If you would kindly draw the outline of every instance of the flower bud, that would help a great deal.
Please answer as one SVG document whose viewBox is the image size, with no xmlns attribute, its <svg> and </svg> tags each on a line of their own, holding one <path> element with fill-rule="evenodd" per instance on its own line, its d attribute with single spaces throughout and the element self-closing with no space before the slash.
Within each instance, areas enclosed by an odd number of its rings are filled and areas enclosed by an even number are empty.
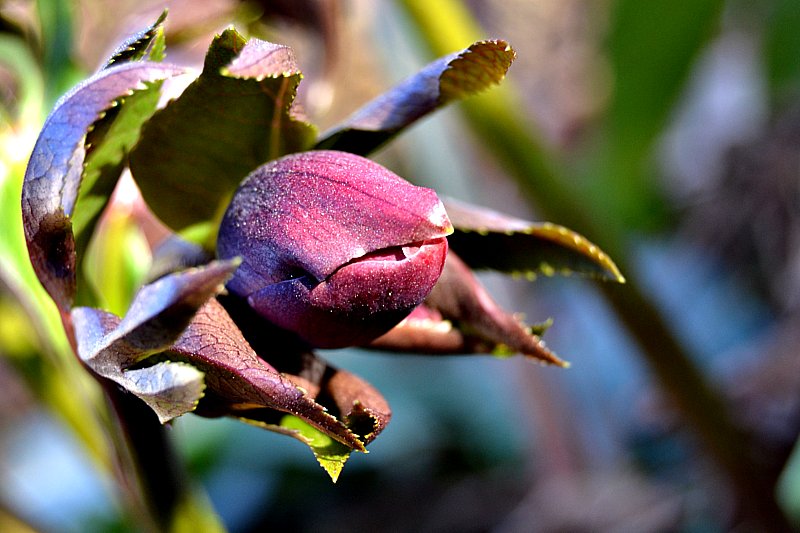
<svg viewBox="0 0 800 533">
<path fill-rule="evenodd" d="M 447 251 L 446 237 L 453 230 L 444 208 L 433 189 L 414 186 L 378 164 L 357 155 L 333 151 L 314 151 L 289 155 L 258 168 L 245 179 L 234 196 L 223 219 L 218 236 L 217 251 L 219 258 L 241 257 L 242 263 L 227 286 L 230 292 L 246 299 L 254 310 L 269 321 L 297 335 L 315 347 L 332 348 L 365 343 L 391 329 L 428 295 L 441 273 Z"/>
</svg>

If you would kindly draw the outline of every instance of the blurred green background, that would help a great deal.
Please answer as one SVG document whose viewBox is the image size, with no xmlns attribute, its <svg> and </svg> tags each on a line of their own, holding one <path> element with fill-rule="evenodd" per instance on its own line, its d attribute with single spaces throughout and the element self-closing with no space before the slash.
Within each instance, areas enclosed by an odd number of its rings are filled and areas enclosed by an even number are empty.
<svg viewBox="0 0 800 533">
<path fill-rule="evenodd" d="M 122 38 L 152 23 L 166 5 L 168 61 L 199 66 L 212 34 L 233 23 L 244 33 L 293 46 L 305 75 L 300 98 L 311 119 L 325 129 L 436 56 L 464 48 L 476 39 L 496 37 L 510 40 L 519 56 L 501 87 L 426 119 L 376 155 L 376 159 L 407 179 L 456 197 L 526 218 L 561 223 L 585 234 L 615 259 L 630 283 L 616 287 L 576 278 L 542 278 L 533 283 L 488 273 L 481 278 L 500 302 L 537 322 L 553 317 L 547 344 L 573 364 L 569 370 L 539 367 L 521 359 L 404 357 L 354 350 L 325 352 L 331 361 L 361 375 L 382 391 L 394 410 L 393 421 L 365 455 L 355 454 L 334 486 L 302 444 L 237 422 L 185 416 L 168 429 L 186 466 L 229 531 L 666 531 L 713 532 L 743 528 L 800 529 L 800 3 L 792 0 L 605 0 L 476 1 L 344 0 L 235 2 L 4 0 L 0 7 L 0 531 L 136 531 L 130 499 L 117 471 L 107 406 L 99 389 L 71 354 L 54 311 L 28 265 L 18 211 L 22 176 L 37 133 L 57 98 L 98 66 Z M 106 291 L 109 309 L 122 310 L 146 269 L 156 236 L 138 227 L 130 189 L 122 188 L 102 227 L 106 245 L 95 246 L 90 277 Z"/>
</svg>

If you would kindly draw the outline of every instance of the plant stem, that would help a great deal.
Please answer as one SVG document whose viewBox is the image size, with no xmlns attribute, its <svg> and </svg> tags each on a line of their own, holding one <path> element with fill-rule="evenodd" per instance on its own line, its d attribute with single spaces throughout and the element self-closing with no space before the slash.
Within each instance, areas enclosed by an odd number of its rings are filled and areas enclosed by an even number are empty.
<svg viewBox="0 0 800 533">
<path fill-rule="evenodd" d="M 186 491 L 186 477 L 167 437 L 155 414 L 142 401 L 122 390 L 114 382 L 107 382 L 104 387 L 118 421 L 118 429 L 122 438 L 118 439 L 120 460 L 124 477 L 139 508 L 136 518 L 142 521 L 147 529 L 155 531 L 169 531 L 173 515 L 182 496 Z"/>
<path fill-rule="evenodd" d="M 143 531 L 179 533 L 199 531 L 213 533 L 224 532 L 225 528 L 206 500 L 196 492 L 163 426 L 156 415 L 144 402 L 122 389 L 114 382 L 100 378 L 100 382 L 116 416 L 108 426 L 117 456 L 117 483 L 135 520 Z M 77 355 L 77 345 L 70 315 L 62 310 L 61 317 L 70 344 Z"/>
</svg>

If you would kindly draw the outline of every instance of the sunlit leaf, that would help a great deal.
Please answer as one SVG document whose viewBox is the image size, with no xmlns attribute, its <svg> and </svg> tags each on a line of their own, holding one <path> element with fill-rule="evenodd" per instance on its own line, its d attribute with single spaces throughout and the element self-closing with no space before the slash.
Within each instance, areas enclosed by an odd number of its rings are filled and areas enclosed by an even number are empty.
<svg viewBox="0 0 800 533">
<path fill-rule="evenodd" d="M 130 61 L 138 61 L 146 58 L 155 61 L 159 61 L 163 60 L 164 54 L 164 43 L 163 24 L 167 16 L 166 9 L 151 26 L 128 38 L 117 47 L 107 62 L 104 68 L 107 68 L 113 65 Z"/>
<path fill-rule="evenodd" d="M 306 344 L 298 341 L 294 335 L 266 322 L 244 302 L 236 297 L 223 298 L 225 307 L 230 313 L 245 339 L 258 355 L 305 392 L 307 396 L 324 405 L 331 413 L 335 413 L 365 443 L 371 442 L 387 425 L 391 417 L 391 410 L 380 392 L 358 376 L 334 367 L 308 349 Z"/>
<path fill-rule="evenodd" d="M 624 283 L 624 278 L 610 257 L 583 236 L 564 227 L 548 223 L 535 223 L 526 221 L 484 208 L 448 199 L 445 205 L 456 232 L 448 238 L 451 248 L 472 268 L 486 268 L 527 276 L 539 274 L 551 275 L 580 274 Z"/>
<path fill-rule="evenodd" d="M 222 289 L 222 285 L 237 266 L 232 262 L 216 262 L 203 269 L 194 269 L 165 277 L 141 289 L 123 319 L 101 310 L 85 307 L 75 308 L 71 314 L 79 356 L 96 374 L 115 382 L 147 403 L 155 411 L 162 423 L 194 409 L 203 392 L 203 372 L 182 362 L 161 361 L 154 365 L 132 368 L 152 355 L 162 352 L 171 346 L 181 334 L 197 311 L 207 300 Z"/>
<path fill-rule="evenodd" d="M 313 141 L 315 128 L 295 116 L 292 105 L 301 76 L 290 48 L 254 39 L 247 41 L 233 29 L 228 29 L 215 39 L 208 50 L 202 74 L 177 98 L 153 116 L 143 130 L 142 139 L 131 155 L 131 169 L 146 201 L 160 219 L 176 230 L 218 219 L 240 181 L 262 163 L 288 153 L 307 149 Z"/>
<path fill-rule="evenodd" d="M 474 351 L 491 353 L 502 356 L 519 353 L 542 362 L 564 367 L 569 365 L 548 349 L 537 333 L 542 328 L 532 328 L 526 325 L 517 317 L 505 311 L 495 302 L 478 281 L 467 265 L 454 253 L 449 253 L 442 276 L 424 305 L 438 312 L 444 320 L 451 322 L 453 327 L 459 330 L 464 340 L 464 352 Z"/>
<path fill-rule="evenodd" d="M 391 413 L 385 401 L 378 391 L 355 375 L 332 367 L 312 353 L 290 343 L 285 343 L 280 329 L 273 328 L 254 315 L 244 321 L 239 313 L 235 314 L 236 322 L 216 300 L 210 300 L 197 314 L 181 337 L 169 351 L 169 358 L 186 362 L 206 373 L 207 393 L 196 413 L 203 416 L 233 416 L 258 426 L 298 438 L 297 434 L 282 427 L 280 422 L 286 414 L 294 415 L 350 449 L 364 451 L 364 445 L 374 439 L 390 420 Z M 258 329 L 257 334 L 244 335 L 238 325 L 243 325 L 245 330 Z"/>
<path fill-rule="evenodd" d="M 76 267 L 75 244 L 71 219 L 80 187 L 85 155 L 84 138 L 90 127 L 115 100 L 142 86 L 143 82 L 161 79 L 181 73 L 181 69 L 175 66 L 146 62 L 135 62 L 106 69 L 78 86 L 62 98 L 46 121 L 37 141 L 26 171 L 22 194 L 22 210 L 26 240 L 33 265 L 38 277 L 61 310 L 70 309 L 76 288 Z"/>
<path fill-rule="evenodd" d="M 334 483 L 336 482 L 352 450 L 344 445 L 334 440 L 302 420 L 294 416 L 286 416 L 281 419 L 280 425 L 287 430 L 293 432 L 298 439 L 306 443 L 311 449 L 319 463 L 329 475 Z"/>
<path fill-rule="evenodd" d="M 374 150 L 409 125 L 447 103 L 480 92 L 502 80 L 515 57 L 515 52 L 504 40 L 479 41 L 461 51 L 436 60 L 411 77 L 365 105 L 342 124 L 325 133 L 316 148 L 336 149 L 364 155 Z"/>
<path fill-rule="evenodd" d="M 168 362 L 163 362 L 144 368 L 127 370 L 123 367 L 134 355 L 126 348 L 124 353 L 119 345 L 107 345 L 108 337 L 113 336 L 120 321 L 118 317 L 98 309 L 85 307 L 76 307 L 72 313 L 78 340 L 78 352 L 80 357 L 99 375 L 115 382 L 123 388 L 146 402 L 153 410 L 161 422 L 165 423 L 194 409 L 202 396 L 204 387 L 203 373 L 187 364 Z"/>
<path fill-rule="evenodd" d="M 135 91 L 130 95 L 121 98 L 93 124 L 86 138 L 87 153 L 80 191 L 72 220 L 76 243 L 78 286 L 78 304 L 84 305 L 103 301 L 104 295 L 98 294 L 99 301 L 88 294 L 89 283 L 85 283 L 82 265 L 88 245 L 101 214 L 107 205 L 126 163 L 129 151 L 138 140 L 142 124 L 153 114 L 160 98 L 161 81 L 145 84 L 147 88 Z M 109 61 L 106 68 L 132 61 L 149 60 L 160 61 L 164 54 L 164 37 L 162 25 L 166 12 L 151 27 L 136 35 L 118 49 Z"/>
<path fill-rule="evenodd" d="M 208 416 L 236 416 L 248 421 L 274 425 L 286 413 L 295 414 L 353 449 L 363 450 L 363 444 L 357 436 L 322 406 L 258 355 L 245 340 L 237 326 L 219 303 L 212 299 L 200 311 L 183 334 L 171 348 L 171 356 L 191 364 L 206 373 L 207 395 L 197 414 Z"/>
</svg>

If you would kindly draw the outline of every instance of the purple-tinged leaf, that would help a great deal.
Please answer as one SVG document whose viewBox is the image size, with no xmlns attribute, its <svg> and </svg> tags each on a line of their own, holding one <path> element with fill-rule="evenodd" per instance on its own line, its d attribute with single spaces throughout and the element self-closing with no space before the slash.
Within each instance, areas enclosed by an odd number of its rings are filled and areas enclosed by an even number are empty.
<svg viewBox="0 0 800 533">
<path fill-rule="evenodd" d="M 117 359 L 128 360 L 135 357 L 125 347 L 123 352 L 118 352 L 119 346 L 107 346 L 107 338 L 115 333 L 120 321 L 115 315 L 94 308 L 78 307 L 73 310 L 72 315 L 73 323 L 76 330 L 79 356 L 96 374 L 113 381 L 126 390 L 146 402 L 154 411 L 162 423 L 168 422 L 172 419 L 194 410 L 203 394 L 204 387 L 203 373 L 190 365 L 165 361 L 147 367 L 127 370 L 118 365 Z"/>
<path fill-rule="evenodd" d="M 391 419 L 391 410 L 380 392 L 361 378 L 347 371 L 336 368 L 310 352 L 305 352 L 300 359 L 302 365 L 290 373 L 285 373 L 287 378 L 305 391 L 308 396 L 326 407 L 330 413 L 334 413 L 349 428 L 366 444 L 372 441 L 384 429 Z"/>
<path fill-rule="evenodd" d="M 440 274 L 447 248 L 445 236 L 452 230 L 444 209 L 434 191 L 413 185 L 374 162 L 353 154 L 333 151 L 312 151 L 287 156 L 259 168 L 248 177 L 237 191 L 220 225 L 217 248 L 219 258 L 242 257 L 242 265 L 228 285 L 230 291 L 246 301 L 267 320 L 295 333 L 314 346 L 330 348 L 365 343 L 393 327 L 427 296 Z"/>
<path fill-rule="evenodd" d="M 132 368 L 152 355 L 165 351 L 177 340 L 199 308 L 210 298 L 219 292 L 236 267 L 236 262 L 215 262 L 206 267 L 170 275 L 142 288 L 137 294 L 130 308 L 122 320 L 112 314 L 91 308 L 79 307 L 72 311 L 71 316 L 80 359 L 99 376 L 112 380 L 147 402 L 154 410 L 162 423 L 194 409 L 203 391 L 202 372 L 184 363 L 165 362 L 141 368 Z"/>
<path fill-rule="evenodd" d="M 624 279 L 614 262 L 598 247 L 579 234 L 564 227 L 549 223 L 532 223 L 484 208 L 449 199 L 444 204 L 456 231 L 449 238 L 450 247 L 472 268 L 481 269 L 486 268 L 533 278 L 536 274 L 553 275 L 577 274 L 623 283 Z"/>
<path fill-rule="evenodd" d="M 247 41 L 231 28 L 216 38 L 210 46 L 202 73 L 180 96 L 154 115 L 144 128 L 141 140 L 131 154 L 130 163 L 132 172 L 147 203 L 158 217 L 175 230 L 211 221 L 216 222 L 240 181 L 255 168 L 267 161 L 285 154 L 310 148 L 316 129 L 294 116 L 292 105 L 301 76 L 290 48 L 254 39 Z"/>
<path fill-rule="evenodd" d="M 222 68 L 222 74 L 236 78 L 253 78 L 258 80 L 270 77 L 289 77 L 296 76 L 301 74 L 292 49 L 287 46 L 268 42 L 257 39 L 250 39 L 230 63 Z"/>
<path fill-rule="evenodd" d="M 445 320 L 439 312 L 431 309 L 424 304 L 417 308 L 395 327 L 369 344 L 369 348 L 381 350 L 409 353 L 439 355 L 446 355 L 476 353 L 491 353 L 494 345 L 474 336 L 469 336 L 455 327 L 450 320 Z"/>
<path fill-rule="evenodd" d="M 120 361 L 126 367 L 136 363 L 148 355 L 161 351 L 173 343 L 188 325 L 199 308 L 212 296 L 222 291 L 223 285 L 238 267 L 238 261 L 232 260 L 211 263 L 203 268 L 195 268 L 169 275 L 143 287 L 136 295 L 129 309 L 117 327 L 113 341 L 119 346 L 129 346 L 136 355 L 133 359 Z"/>
<path fill-rule="evenodd" d="M 92 295 L 89 290 L 92 285 L 83 277 L 87 274 L 82 267 L 90 241 L 94 238 L 96 226 L 109 201 L 127 162 L 128 154 L 139 138 L 142 124 L 153 115 L 161 96 L 161 81 L 147 83 L 147 89 L 133 91 L 132 95 L 119 98 L 115 106 L 106 111 L 101 118 L 93 123 L 85 141 L 87 151 L 79 196 L 73 212 L 72 221 L 77 261 L 76 267 L 78 279 L 76 305 L 96 305 L 104 300 L 105 295 Z M 164 31 L 162 25 L 165 13 L 149 28 L 132 38 L 118 49 L 105 68 L 131 61 L 161 61 L 165 53 Z"/>
<path fill-rule="evenodd" d="M 517 317 L 504 311 L 491 297 L 475 277 L 469 268 L 452 250 L 448 255 L 442 276 L 422 306 L 392 330 L 371 344 L 373 348 L 421 353 L 491 353 L 502 356 L 518 353 L 545 363 L 565 367 L 569 364 L 562 360 L 548 349 L 537 333 L 541 333 L 546 325 L 531 328 L 522 323 Z"/>
<path fill-rule="evenodd" d="M 318 149 L 335 149 L 365 155 L 376 149 L 404 128 L 449 102 L 480 92 L 502 81 L 516 54 L 507 42 L 500 40 L 479 41 L 466 49 L 434 61 L 417 73 L 365 105 L 343 123 L 323 135 L 317 144 Z"/>
<path fill-rule="evenodd" d="M 104 70 L 81 84 L 62 98 L 46 121 L 33 150 L 25 175 L 22 193 L 23 224 L 30 257 L 38 278 L 62 311 L 68 310 L 72 305 L 76 288 L 76 268 L 75 243 L 71 218 L 80 187 L 85 154 L 84 139 L 90 127 L 115 100 L 142 86 L 144 82 L 159 80 L 183 72 L 179 67 L 149 62 L 126 63 Z"/>
<path fill-rule="evenodd" d="M 153 281 L 170 273 L 206 264 L 213 260 L 213 254 L 209 252 L 199 245 L 186 240 L 175 234 L 170 234 L 153 250 L 151 265 L 146 277 L 147 281 Z"/>
<path fill-rule="evenodd" d="M 288 379 L 304 390 L 309 397 L 314 399 L 347 425 L 365 443 L 372 441 L 384 428 L 391 418 L 391 411 L 380 392 L 360 378 L 348 372 L 335 368 L 309 350 L 306 345 L 289 332 L 265 322 L 247 303 L 229 294 L 219 298 L 249 344 L 261 358 L 269 361 L 272 366 Z"/>
<path fill-rule="evenodd" d="M 234 416 L 261 426 L 297 437 L 296 433 L 281 429 L 280 421 L 286 413 L 295 415 L 352 449 L 363 451 L 365 440 L 348 427 L 348 417 L 360 409 L 358 405 L 343 405 L 343 411 L 334 403 L 330 410 L 314 400 L 322 386 L 312 379 L 280 373 L 264 359 L 268 354 L 257 354 L 245 339 L 242 333 L 219 302 L 211 299 L 198 313 L 180 338 L 171 349 L 170 357 L 188 363 L 204 372 L 206 376 L 207 393 L 196 414 L 208 416 Z M 388 421 L 388 408 L 375 390 L 365 385 L 360 390 L 350 389 L 342 385 L 342 393 L 333 397 L 355 402 L 361 398 L 362 405 L 379 406 L 373 410 Z M 326 376 L 326 386 L 333 379 L 338 379 L 349 385 L 355 380 Z M 338 374 L 321 363 L 323 372 L 317 380 L 328 373 Z M 260 342 L 270 344 L 269 331 L 266 331 Z M 369 428 L 372 435 L 384 427 L 385 422 L 378 426 Z M 310 361 L 317 361 L 313 355 L 307 353 L 304 357 Z M 346 415 L 339 420 L 333 413 Z M 296 354 L 296 359 L 302 359 L 301 354 Z M 379 398 L 381 403 L 376 402 L 375 394 Z"/>
</svg>

